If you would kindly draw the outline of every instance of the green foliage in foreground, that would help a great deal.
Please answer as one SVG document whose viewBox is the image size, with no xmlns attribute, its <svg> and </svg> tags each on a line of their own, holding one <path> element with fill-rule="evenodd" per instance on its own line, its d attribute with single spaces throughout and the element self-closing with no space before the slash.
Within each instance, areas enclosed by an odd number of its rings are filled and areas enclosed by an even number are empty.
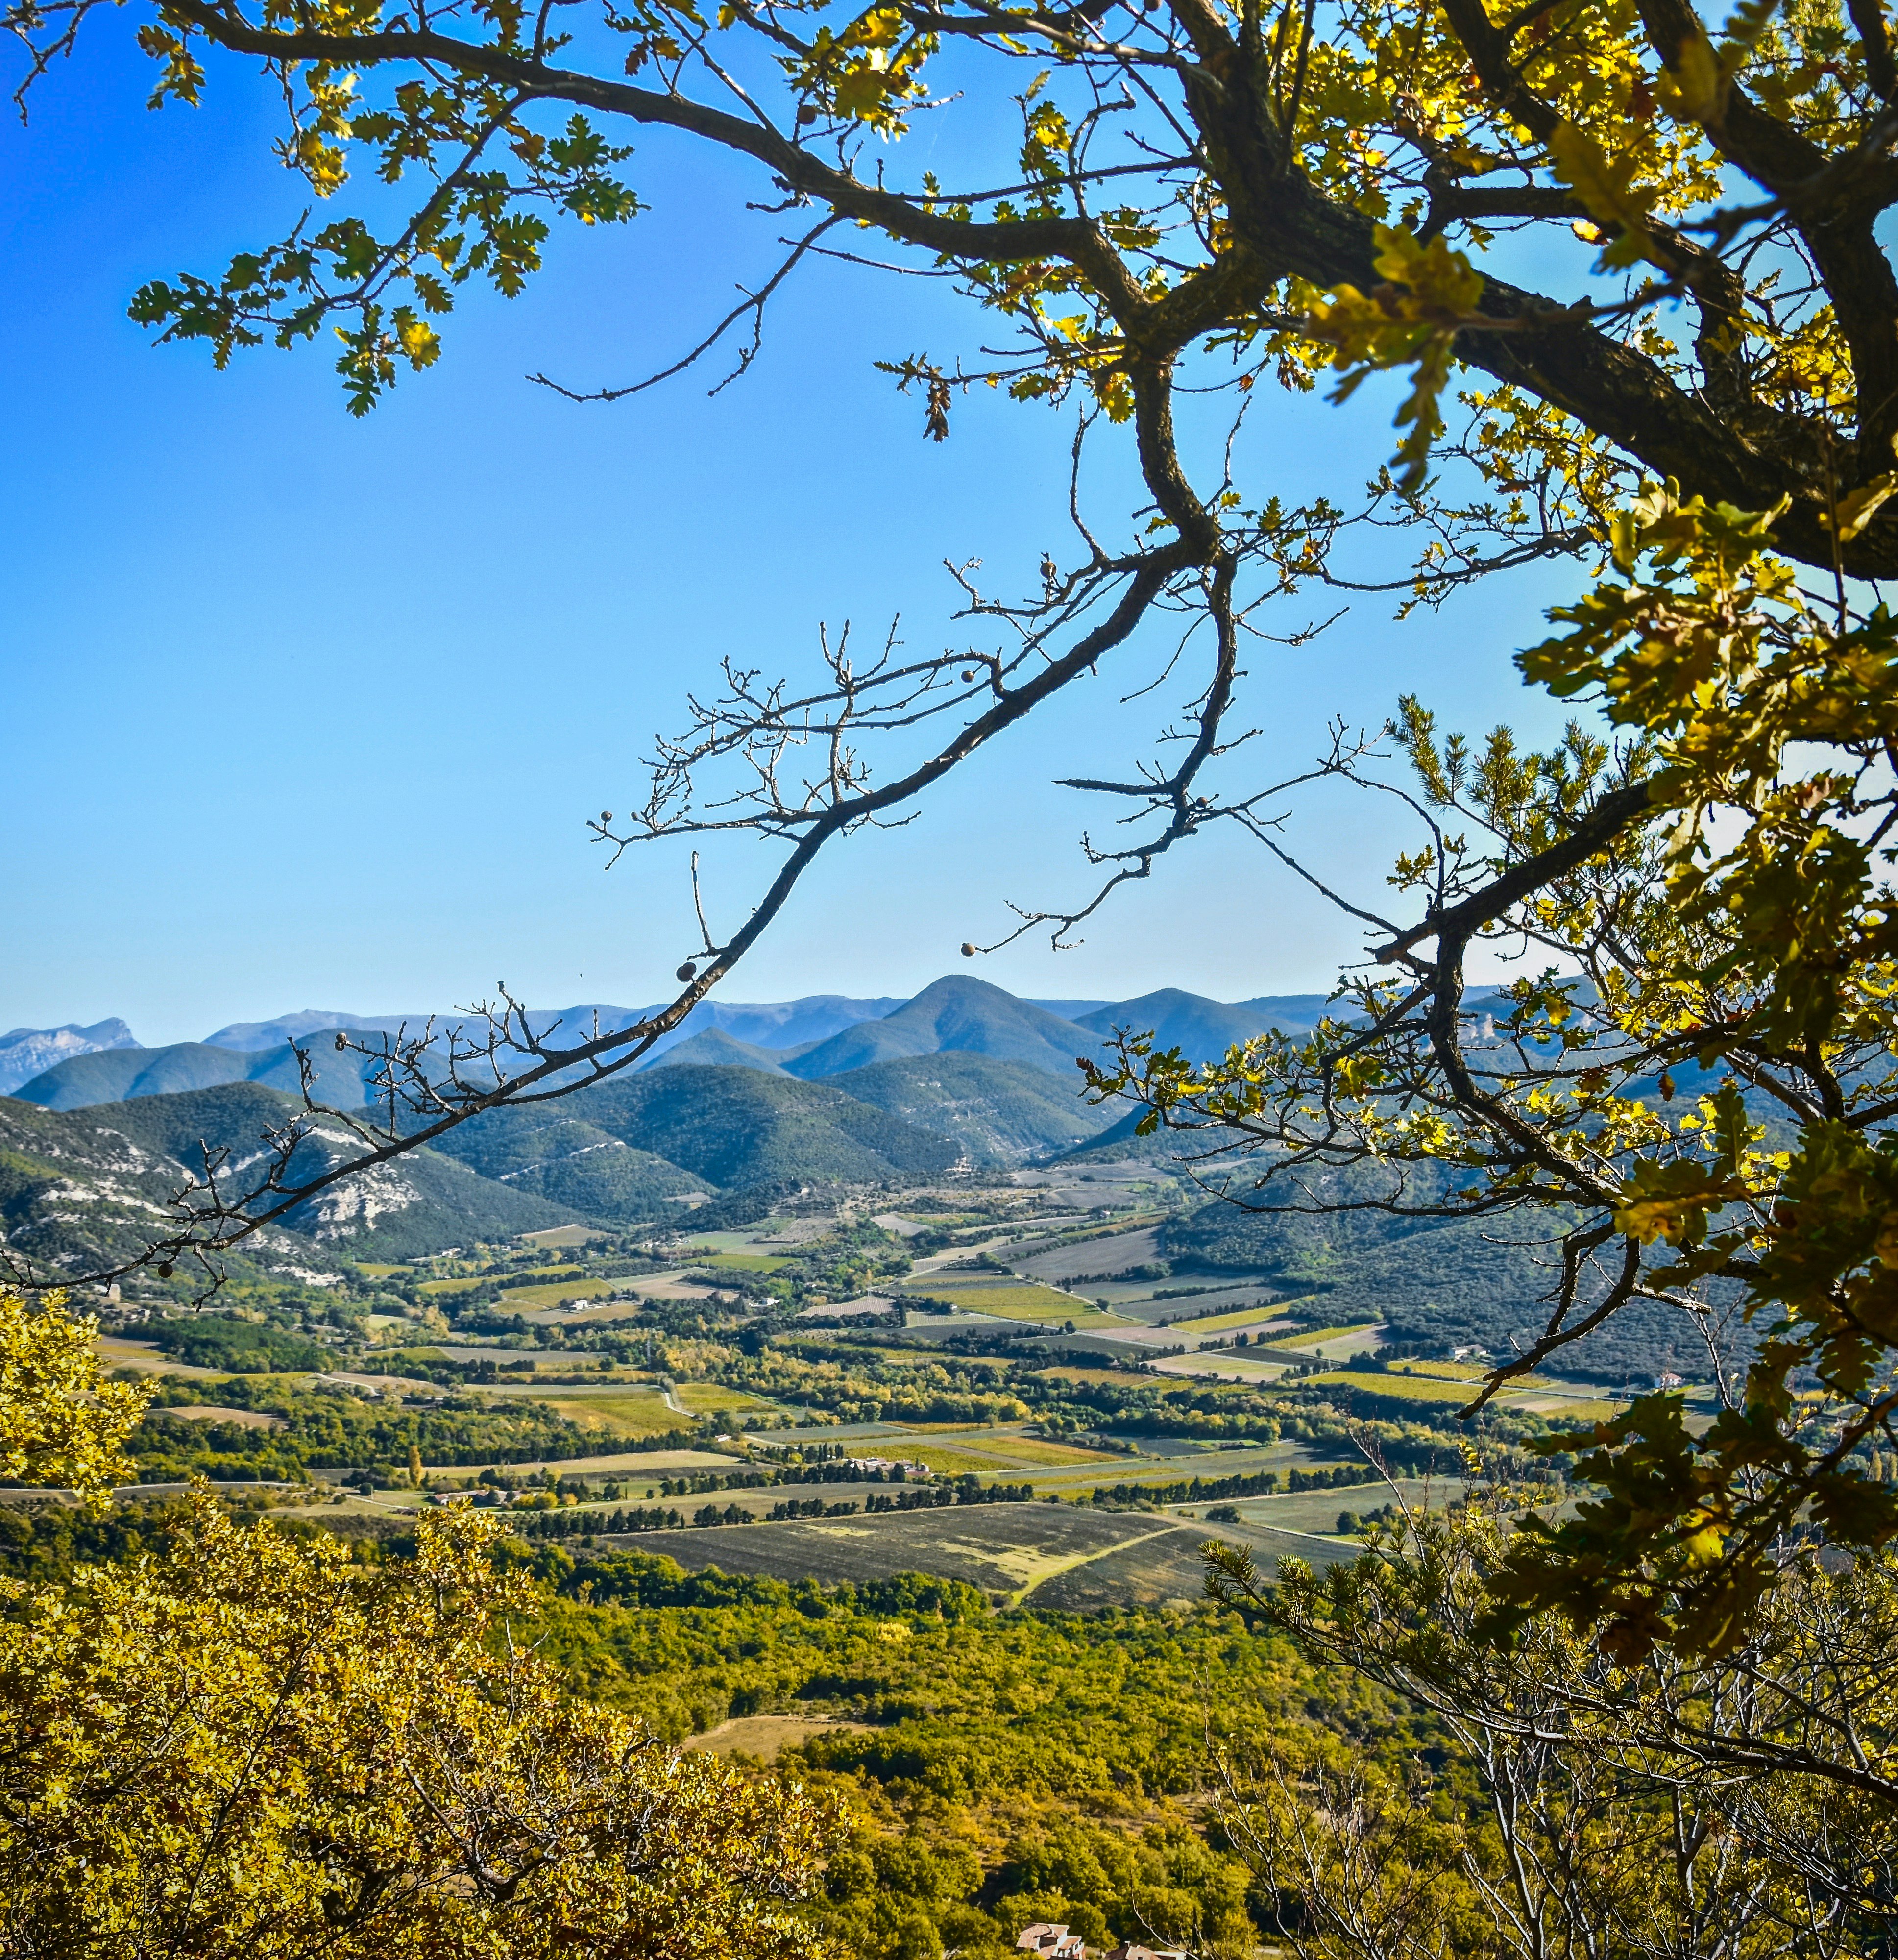
<svg viewBox="0 0 1898 1960">
<path fill-rule="evenodd" d="M 71 1587 L 0 1585 L 0 1952 L 116 1960 L 164 1954 L 201 1960 L 565 1960 L 716 1954 L 741 1960 L 807 1960 L 813 1951 L 806 1909 L 840 1831 L 831 1806 L 703 1756 L 678 1757 L 625 1716 L 574 1701 L 552 1669 L 505 1633 L 534 1606 L 534 1591 L 491 1564 L 492 1522 L 467 1515 L 430 1522 L 411 1558 L 361 1564 L 335 1540 L 237 1525 L 200 1488 L 164 1556 L 87 1568 Z"/>
</svg>

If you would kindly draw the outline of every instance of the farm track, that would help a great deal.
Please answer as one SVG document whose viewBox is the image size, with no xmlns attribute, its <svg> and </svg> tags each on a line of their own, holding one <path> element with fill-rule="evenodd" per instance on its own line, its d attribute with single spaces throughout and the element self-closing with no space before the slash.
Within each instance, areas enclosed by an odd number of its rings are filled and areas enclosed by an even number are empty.
<svg viewBox="0 0 1898 1960">
<path fill-rule="evenodd" d="M 1009 1598 L 1009 1607 L 1020 1607 L 1038 1588 L 1081 1567 L 1129 1551 L 1156 1538 L 1176 1535 L 1183 1527 L 1171 1523 L 1133 1538 L 1076 1556 L 1048 1573 L 1031 1581 Z"/>
</svg>

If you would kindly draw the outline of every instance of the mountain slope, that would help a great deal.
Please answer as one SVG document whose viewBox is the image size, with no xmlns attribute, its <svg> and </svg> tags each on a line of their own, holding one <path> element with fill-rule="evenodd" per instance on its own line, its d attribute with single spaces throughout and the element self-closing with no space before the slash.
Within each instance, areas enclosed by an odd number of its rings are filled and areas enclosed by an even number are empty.
<svg viewBox="0 0 1898 1960">
<path fill-rule="evenodd" d="M 1121 1002 L 1025 1001 L 971 976 L 941 978 L 908 1002 L 824 994 L 780 1003 L 705 1003 L 657 1044 L 645 1065 L 746 1066 L 813 1081 L 898 1058 L 946 1053 L 981 1054 L 1066 1077 L 1077 1053 L 1095 1052 L 1115 1026 L 1155 1030 L 1162 1046 L 1181 1045 L 1195 1061 L 1213 1058 L 1238 1041 L 1275 1026 L 1295 1033 L 1310 1027 L 1324 1004 L 1323 995 L 1268 997 L 1228 1004 L 1172 988 Z M 430 1017 L 365 1017 L 307 1009 L 270 1020 L 230 1023 L 206 1042 L 141 1050 L 126 1040 L 104 1055 L 64 1048 L 15 1085 L 24 1097 L 57 1109 L 250 1080 L 297 1093 L 298 1064 L 292 1041 L 306 1047 L 319 1071 L 318 1095 L 339 1108 L 361 1102 L 370 1064 L 358 1056 L 337 1056 L 328 1031 L 348 1028 L 370 1039 L 403 1027 L 419 1033 Z M 536 1032 L 575 1039 L 627 1027 L 658 1010 L 584 1004 L 531 1014 Z M 33 1037 L 100 1036 L 124 1024 L 102 1023 L 94 1030 L 19 1031 Z M 462 1017 L 434 1017 L 438 1038 Z"/>
<path fill-rule="evenodd" d="M 879 1181 L 896 1174 L 946 1169 L 959 1158 L 956 1146 L 826 1083 L 809 1083 L 747 1067 L 700 1067 L 684 1064 L 648 1071 L 591 1087 L 555 1105 L 490 1112 L 444 1138 L 441 1147 L 494 1179 L 510 1177 L 524 1166 L 574 1153 L 601 1140 L 616 1140 L 709 1184 L 732 1188 L 774 1180 Z M 552 1128 L 559 1122 L 583 1125 L 591 1137 Z"/>
<path fill-rule="evenodd" d="M 669 1201 L 713 1187 L 663 1156 L 634 1146 L 585 1113 L 598 1089 L 545 1104 L 491 1112 L 444 1137 L 440 1149 L 492 1182 L 569 1208 L 596 1223 L 618 1225 L 660 1220 L 676 1215 L 681 1208 Z"/>
<path fill-rule="evenodd" d="M 1392 1339 L 1441 1352 L 1452 1344 L 1479 1344 L 1499 1358 L 1524 1349 L 1543 1332 L 1561 1266 L 1553 1239 L 1562 1220 L 1548 1214 L 1484 1220 L 1403 1217 L 1370 1209 L 1323 1214 L 1249 1212 L 1238 1204 L 1215 1201 L 1162 1227 L 1162 1249 L 1181 1271 L 1263 1271 L 1286 1293 L 1322 1292 L 1325 1319 L 1336 1324 L 1383 1321 Z M 1709 1376 L 1705 1341 L 1684 1314 L 1655 1303 L 1633 1302 L 1563 1352 L 1551 1372 L 1620 1384 L 1670 1368 L 1692 1379 Z M 1306 1194 L 1345 1201 L 1388 1193 L 1389 1173 L 1369 1169 L 1306 1172 L 1300 1180 Z M 1407 1182 L 1410 1202 L 1429 1202 L 1462 1185 L 1468 1173 L 1443 1165 L 1412 1166 Z M 1253 1202 L 1283 1202 L 1294 1193 L 1246 1189 L 1234 1164 L 1234 1194 Z M 1730 1337 L 1744 1357 L 1747 1337 L 1736 1328 Z M 1592 1281 L 1583 1285 L 1584 1306 L 1599 1289 Z M 1174 1139 L 1176 1151 L 1191 1140 Z"/>
<path fill-rule="evenodd" d="M 197 1043 L 179 1043 L 157 1048 L 116 1048 L 68 1058 L 20 1087 L 18 1099 L 62 1112 L 151 1096 L 178 1094 L 249 1081 L 300 1096 L 300 1067 L 297 1052 L 287 1044 L 249 1052 Z M 366 1099 L 365 1082 L 374 1071 L 374 1061 L 353 1052 L 339 1053 L 328 1040 L 308 1043 L 318 1098 L 340 1108 L 359 1108 Z"/>
<path fill-rule="evenodd" d="M 1090 1034 L 987 982 L 963 976 L 945 976 L 889 1016 L 844 1030 L 787 1064 L 790 1073 L 807 1080 L 830 1077 L 892 1059 L 951 1052 L 981 1053 L 1066 1075 L 1073 1071 L 1075 1057 L 1097 1045 Z"/>
<path fill-rule="evenodd" d="M 0 1036 L 0 1094 L 11 1094 L 21 1085 L 67 1059 L 100 1050 L 138 1045 L 125 1021 L 113 1017 L 87 1026 L 70 1023 L 50 1029 L 16 1028 Z"/>
<path fill-rule="evenodd" d="M 58 1113 L 11 1098 L 0 1098 L 0 1234 L 9 1250 L 41 1266 L 72 1272 L 112 1264 L 130 1256 L 164 1227 L 170 1199 L 186 1180 L 180 1166 L 108 1126 L 85 1118 Z"/>
<path fill-rule="evenodd" d="M 425 1148 L 342 1182 L 285 1217 L 285 1229 L 343 1256 L 399 1260 L 478 1238 L 500 1238 L 576 1220 L 574 1210 L 486 1178 L 443 1153 Z M 97 1131 L 114 1130 L 136 1144 L 196 1169 L 202 1163 L 205 1148 L 228 1152 L 225 1176 L 238 1180 L 262 1165 L 265 1134 L 297 1112 L 297 1100 L 248 1082 L 183 1094 L 141 1097 L 91 1115 Z M 322 1119 L 298 1148 L 285 1177 L 290 1182 L 314 1175 L 361 1147 L 347 1131 L 329 1120 Z"/>
<path fill-rule="evenodd" d="M 1104 1039 L 1120 1028 L 1154 1033 L 1157 1048 L 1181 1048 L 1189 1061 L 1202 1063 L 1222 1057 L 1230 1047 L 1275 1027 L 1289 1033 L 1301 1033 L 1315 1026 L 1328 997 L 1321 994 L 1267 997 L 1238 1003 L 1222 1003 L 1175 988 L 1165 988 L 1130 1001 L 1111 1004 L 1079 1017 L 1079 1025 Z"/>
<path fill-rule="evenodd" d="M 124 1260 L 165 1230 L 171 1198 L 202 1171 L 207 1152 L 223 1154 L 223 1176 L 234 1183 L 262 1163 L 265 1134 L 296 1112 L 296 1102 L 255 1084 L 238 1083 L 179 1095 L 147 1096 L 94 1110 L 59 1112 L 15 1099 L 0 1099 L 0 1229 L 9 1248 L 52 1268 L 75 1271 Z M 424 1150 L 343 1183 L 246 1242 L 232 1268 L 308 1279 L 343 1258 L 404 1259 L 481 1237 L 496 1238 L 575 1220 L 574 1211 L 487 1180 L 441 1153 Z M 325 1124 L 298 1147 L 289 1175 L 310 1176 L 354 1147 L 345 1131 Z"/>
<path fill-rule="evenodd" d="M 420 1027 L 428 1020 L 427 1016 L 367 1017 L 341 1011 L 304 1010 L 266 1021 L 232 1023 L 204 1037 L 204 1045 L 247 1052 L 276 1049 L 294 1040 L 300 1041 L 313 1034 L 339 1028 L 393 1032 L 404 1026 Z"/>
<path fill-rule="evenodd" d="M 708 1001 L 694 1010 L 675 1036 L 661 1046 L 692 1038 L 702 1031 L 716 1030 L 739 1042 L 774 1052 L 809 1046 L 865 1020 L 879 1020 L 905 1004 L 899 998 L 861 999 L 835 994 L 819 994 L 783 1003 L 746 1004 Z"/>
<path fill-rule="evenodd" d="M 20 1087 L 19 1099 L 61 1112 L 123 1100 L 130 1096 L 207 1087 L 245 1080 L 250 1069 L 247 1058 L 235 1052 L 194 1043 L 180 1043 L 155 1049 L 120 1048 L 68 1058 Z M 149 1077 L 155 1086 L 148 1088 L 140 1086 Z"/>
<path fill-rule="evenodd" d="M 802 1050 L 776 1050 L 738 1039 L 717 1027 L 709 1027 L 661 1052 L 644 1064 L 647 1068 L 682 1065 L 747 1067 L 776 1074 L 786 1073 L 784 1064 Z"/>
<path fill-rule="evenodd" d="M 946 1052 L 882 1061 L 826 1080 L 831 1085 L 923 1129 L 953 1139 L 974 1161 L 1014 1164 L 1067 1151 L 1087 1141 L 1114 1118 L 1116 1112 L 1095 1109 L 1080 1098 L 1078 1071 L 1067 1083 L 1032 1064 L 982 1055 Z"/>
</svg>

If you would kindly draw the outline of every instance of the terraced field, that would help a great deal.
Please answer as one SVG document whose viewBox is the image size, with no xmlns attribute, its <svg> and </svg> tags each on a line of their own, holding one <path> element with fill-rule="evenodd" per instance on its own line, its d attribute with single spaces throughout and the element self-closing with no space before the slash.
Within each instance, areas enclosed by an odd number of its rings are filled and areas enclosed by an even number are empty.
<svg viewBox="0 0 1898 1960">
<path fill-rule="evenodd" d="M 596 1229 L 577 1224 L 569 1224 L 526 1233 L 520 1235 L 524 1242 L 550 1249 L 571 1247 L 606 1238 L 610 1235 Z"/>
<path fill-rule="evenodd" d="M 755 1274 L 771 1274 L 780 1271 L 794 1262 L 787 1257 L 749 1253 L 720 1252 L 703 1255 L 690 1255 L 688 1263 L 695 1269 Z"/>
<path fill-rule="evenodd" d="M 288 1427 L 287 1418 L 267 1413 L 215 1405 L 173 1405 L 151 1412 L 157 1419 L 181 1419 L 187 1421 L 230 1424 L 242 1428 L 280 1430 Z"/>
<path fill-rule="evenodd" d="M 1328 1536 L 1334 1532 L 1340 1513 L 1348 1510 L 1361 1515 L 1394 1500 L 1416 1509 L 1440 1508 L 1460 1497 L 1466 1487 L 1461 1478 L 1402 1478 L 1394 1481 L 1232 1500 L 1243 1525 L 1250 1529 Z M 1210 1504 L 1177 1508 L 1177 1515 L 1196 1520 L 1204 1535 L 1232 1536 L 1232 1526 L 1205 1519 Z"/>
<path fill-rule="evenodd" d="M 1336 1370 L 1306 1378 L 1314 1385 L 1343 1386 L 1399 1399 L 1454 1407 L 1469 1402 L 1474 1391 L 1468 1382 L 1447 1381 L 1432 1377 Z"/>
<path fill-rule="evenodd" d="M 1099 1465 L 1124 1460 L 1111 1453 L 1025 1435 L 1013 1434 L 991 1445 L 978 1436 L 970 1438 L 970 1446 L 981 1451 L 988 1451 L 1012 1462 L 1025 1466 L 1041 1467 Z"/>
<path fill-rule="evenodd" d="M 1156 1227 L 1102 1235 L 1059 1245 L 1011 1262 L 1016 1271 L 1035 1280 L 1066 1283 L 1092 1274 L 1105 1275 L 1123 1271 L 1131 1267 L 1150 1264 L 1162 1258 Z"/>
<path fill-rule="evenodd" d="M 193 1379 L 226 1379 L 222 1370 L 184 1363 L 164 1352 L 155 1344 L 103 1335 L 94 1344 L 107 1370 L 126 1369 L 141 1373 L 170 1373 Z"/>
<path fill-rule="evenodd" d="M 1245 1328 L 1255 1328 L 1262 1332 L 1292 1329 L 1296 1323 L 1283 1318 L 1283 1303 L 1273 1303 L 1175 1320 L 1165 1331 L 1187 1338 Z"/>
<path fill-rule="evenodd" d="M 1292 1363 L 1283 1359 L 1271 1360 L 1257 1351 L 1236 1351 L 1221 1349 L 1161 1358 L 1152 1364 L 1158 1372 L 1191 1378 L 1210 1376 L 1236 1382 L 1257 1384 L 1269 1382 L 1280 1378 Z"/>
<path fill-rule="evenodd" d="M 1308 1377 L 1315 1384 L 1334 1383 L 1404 1400 L 1455 1407 L 1469 1401 L 1483 1377 L 1483 1370 L 1449 1363 L 1413 1363 L 1385 1372 L 1339 1370 Z M 1530 1375 L 1512 1382 L 1498 1398 L 1499 1405 L 1524 1412 L 1571 1417 L 1582 1421 L 1604 1419 L 1621 1405 L 1602 1396 L 1598 1387 Z"/>
<path fill-rule="evenodd" d="M 978 1475 L 987 1480 L 1016 1482 L 1028 1480 L 1020 1473 L 1028 1466 L 1018 1465 L 990 1451 L 980 1451 L 948 1443 L 904 1440 L 901 1453 L 904 1458 L 924 1462 L 939 1476 Z"/>
<path fill-rule="evenodd" d="M 1369 1337 L 1378 1331 L 1378 1322 L 1367 1322 L 1309 1328 L 1276 1341 L 1274 1345 L 1289 1350 L 1318 1350 L 1346 1337 Z"/>
</svg>

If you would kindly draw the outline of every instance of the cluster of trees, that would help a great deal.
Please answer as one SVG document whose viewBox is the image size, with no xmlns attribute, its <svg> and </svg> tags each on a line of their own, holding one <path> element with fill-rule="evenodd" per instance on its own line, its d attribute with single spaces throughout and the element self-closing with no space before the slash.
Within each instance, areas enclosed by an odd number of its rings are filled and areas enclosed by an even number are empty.
<svg viewBox="0 0 1898 1960">
<path fill-rule="evenodd" d="M 1210 1547 L 1215 1605 L 1197 1612 L 995 1613 L 969 1586 L 913 1575 L 854 1588 L 684 1570 L 663 1558 L 497 1540 L 499 1520 L 423 1520 L 406 1540 L 354 1547 L 190 1500 L 107 1513 L 56 1506 L 5 1513 L 0 1694 L 27 1747 L 8 1757 L 0 1847 L 11 1936 L 128 1952 L 165 1941 L 221 1955 L 319 1915 L 337 1952 L 536 1954 L 560 1950 L 884 1951 L 931 1960 L 949 1946 L 997 1960 L 1031 1920 L 1235 1956 L 1270 1938 L 1320 1960 L 1541 1951 L 1509 1943 L 1612 1930 L 1627 1952 L 1715 1956 L 1871 1951 L 1898 1920 L 1886 1887 L 1898 1816 L 1882 1755 L 1898 1610 L 1898 1561 L 1792 1565 L 1760 1631 L 1720 1658 L 1617 1656 L 1554 1612 L 1501 1622 L 1512 1498 L 1496 1507 L 1372 1526 L 1374 1553 L 1319 1577 L 1290 1561 L 1270 1589 L 1233 1547 Z M 21 1476 L 102 1489 L 138 1413 L 139 1392 L 100 1382 L 82 1322 L 14 1310 L 8 1424 Z M 850 1716 L 868 1727 L 819 1729 L 765 1780 L 667 1747 L 736 1715 L 796 1709 Z"/>
<path fill-rule="evenodd" d="M 215 1392 L 229 1406 L 276 1417 L 283 1427 L 264 1428 L 220 1421 L 166 1417 L 165 1403 L 189 1404 L 202 1398 L 202 1388 L 163 1389 L 127 1443 L 141 1481 L 173 1481 L 196 1475 L 220 1480 L 307 1481 L 311 1468 L 405 1467 L 412 1448 L 428 1464 L 469 1465 L 577 1458 L 597 1452 L 599 1436 L 536 1402 L 507 1401 L 453 1402 L 416 1408 L 363 1398 L 344 1388 L 312 1389 L 268 1376 L 221 1382 Z"/>
<path fill-rule="evenodd" d="M 760 1346 L 756 1354 L 736 1353 L 717 1367 L 717 1378 L 729 1385 L 771 1399 L 825 1412 L 843 1421 L 889 1420 L 927 1423 L 967 1423 L 1017 1420 L 1029 1414 L 1028 1403 L 1009 1382 L 1008 1368 L 971 1363 L 881 1361 L 864 1348 L 800 1340 L 794 1348 Z"/>
<path fill-rule="evenodd" d="M 736 1716 L 778 1710 L 844 1713 L 873 1726 L 821 1733 L 793 1752 L 812 1785 L 846 1795 L 852 1835 L 826 1867 L 823 1924 L 841 1952 L 933 1957 L 950 1948 L 997 1960 L 1034 1920 L 1065 1920 L 1099 1945 L 1119 1936 L 1235 1954 L 1258 1943 L 1265 1927 L 1250 1873 L 1204 1818 L 1205 1726 L 1292 1720 L 1308 1697 L 1325 1705 L 1345 1733 L 1366 1732 L 1388 1696 L 1362 1697 L 1302 1661 L 1286 1642 L 1253 1639 L 1232 1615 L 995 1614 L 973 1586 L 911 1576 L 851 1587 L 681 1570 L 670 1561 L 625 1553 L 568 1555 L 552 1548 L 534 1556 L 547 1595 L 539 1627 L 543 1650 L 609 1704 L 639 1710 L 663 1732 L 681 1736 Z M 1395 1729 L 1373 1746 L 1396 1752 L 1413 1734 Z M 1201 1691 L 1208 1679 L 1220 1684 L 1216 1706 Z"/>
<path fill-rule="evenodd" d="M 1351 1393 L 1323 1383 L 1304 1387 L 1283 1379 L 1265 1391 L 1235 1384 L 1172 1382 L 1132 1376 L 1117 1379 L 1064 1382 L 1059 1391 L 1063 1405 L 1092 1427 L 1112 1436 L 1165 1436 L 1265 1442 L 1293 1440 L 1356 1456 L 1367 1443 L 1391 1468 L 1422 1472 L 1442 1466 L 1447 1453 L 1457 1450 L 1459 1426 L 1453 1409 L 1410 1402 L 1398 1417 L 1365 1412 Z M 1548 1426 L 1536 1418 L 1493 1414 L 1486 1419 L 1484 1445 L 1505 1461 Z"/>
<path fill-rule="evenodd" d="M 774 1503 L 767 1515 L 770 1521 L 1000 1503 L 1032 1502 L 1036 1496 L 1032 1484 L 985 1484 L 973 1475 L 846 1499 L 786 1500 Z M 752 1523 L 755 1513 L 733 1503 L 701 1505 L 688 1520 L 677 1507 L 637 1507 L 603 1513 L 596 1510 L 554 1512 L 523 1520 L 520 1528 L 529 1537 L 610 1535 L 661 1530 Z M 765 1480 L 733 1478 L 728 1486 L 755 1486 Z"/>
<path fill-rule="evenodd" d="M 239 1373 L 262 1373 L 323 1370 L 335 1364 L 333 1352 L 269 1320 L 246 1319 L 206 1312 L 158 1319 L 152 1323 L 149 1332 L 159 1346 L 189 1365 Z"/>
<path fill-rule="evenodd" d="M 1292 1467 L 1283 1478 L 1276 1471 L 1210 1478 L 1199 1476 L 1168 1483 L 1124 1484 L 1096 1488 L 1088 1500 L 1098 1507 L 1161 1506 L 1272 1494 L 1283 1488 L 1289 1492 L 1349 1487 L 1383 1481 L 1383 1472 L 1369 1462 L 1360 1461 L 1308 1468 Z"/>
</svg>

